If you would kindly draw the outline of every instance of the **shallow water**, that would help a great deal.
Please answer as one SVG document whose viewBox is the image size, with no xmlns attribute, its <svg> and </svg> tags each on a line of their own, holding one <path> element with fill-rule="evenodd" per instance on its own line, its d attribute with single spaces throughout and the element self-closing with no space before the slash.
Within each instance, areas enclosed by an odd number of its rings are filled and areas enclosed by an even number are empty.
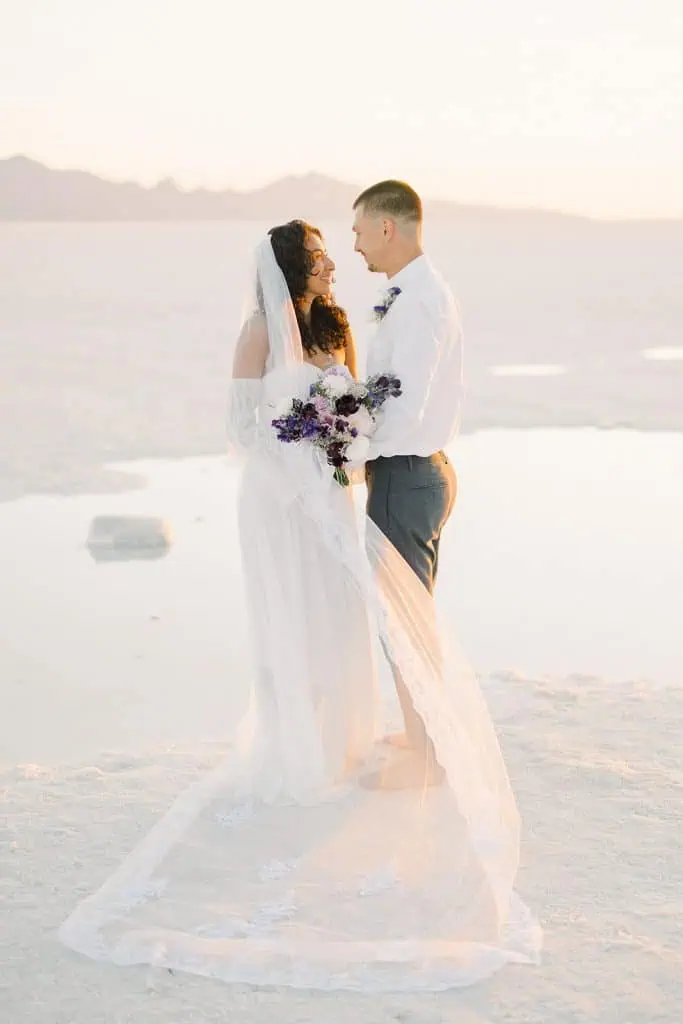
<svg viewBox="0 0 683 1024">
<path fill-rule="evenodd" d="M 206 458 L 130 464 L 121 468 L 148 483 L 119 494 L 26 498 L 0 506 L 2 717 L 0 728 L 0 761 L 72 760 L 102 751 L 229 736 L 244 701 L 244 614 L 235 516 L 236 472 L 222 458 Z M 485 432 L 459 440 L 451 451 L 460 486 L 457 508 L 443 538 L 438 597 L 457 623 L 459 641 L 480 674 L 514 671 L 524 676 L 588 674 L 616 682 L 644 678 L 663 684 L 683 682 L 683 644 L 680 638 L 680 610 L 683 605 L 683 436 L 583 430 Z M 164 558 L 97 562 L 85 546 L 92 517 L 113 514 L 159 515 L 171 526 L 173 543 Z"/>
</svg>

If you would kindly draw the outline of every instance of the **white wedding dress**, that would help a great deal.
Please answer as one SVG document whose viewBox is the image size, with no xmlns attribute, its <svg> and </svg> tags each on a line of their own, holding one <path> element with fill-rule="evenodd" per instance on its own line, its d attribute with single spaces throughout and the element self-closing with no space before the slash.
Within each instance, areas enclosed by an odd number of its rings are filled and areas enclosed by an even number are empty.
<svg viewBox="0 0 683 1024">
<path fill-rule="evenodd" d="M 312 792 L 322 793 L 344 776 L 347 764 L 369 756 L 375 736 L 378 714 L 375 660 L 368 613 L 355 578 L 363 562 L 347 567 L 328 545 L 304 507 L 318 505 L 329 526 L 334 526 L 348 550 L 361 556 L 361 544 L 351 492 L 333 482 L 331 469 L 315 461 L 310 449 L 291 447 L 284 450 L 268 426 L 281 400 L 297 396 L 306 397 L 311 383 L 322 372 L 304 361 L 296 367 L 271 371 L 255 387 L 259 394 L 250 396 L 253 385 L 242 381 L 240 401 L 248 404 L 238 412 L 240 421 L 250 424 L 252 404 L 258 404 L 257 418 L 266 428 L 257 445 L 247 443 L 250 453 L 243 476 L 239 511 L 241 544 L 255 664 L 254 707 L 254 753 L 249 768 L 250 788 L 261 798 L 309 799 Z"/>
<path fill-rule="evenodd" d="M 435 990 L 472 984 L 510 961 L 537 963 L 541 940 L 539 927 L 514 891 L 519 849 L 519 820 L 497 739 L 475 677 L 439 621 L 432 600 L 407 565 L 370 521 L 359 527 L 350 493 L 333 482 L 331 470 L 304 445 L 281 445 L 269 424 L 281 399 L 305 394 L 317 370 L 304 362 L 284 290 L 268 241 L 257 253 L 261 300 L 267 318 L 270 355 L 265 377 L 232 381 L 229 426 L 231 441 L 246 456 L 239 511 L 244 570 L 252 630 L 251 706 L 224 761 L 183 794 L 101 889 L 78 906 L 59 932 L 62 942 L 88 956 L 121 964 L 148 963 L 239 983 L 377 992 Z M 358 785 L 359 774 L 389 755 L 374 743 L 382 723 L 377 680 L 380 642 L 399 669 L 446 774 L 448 784 L 427 790 L 371 791 Z"/>
</svg>

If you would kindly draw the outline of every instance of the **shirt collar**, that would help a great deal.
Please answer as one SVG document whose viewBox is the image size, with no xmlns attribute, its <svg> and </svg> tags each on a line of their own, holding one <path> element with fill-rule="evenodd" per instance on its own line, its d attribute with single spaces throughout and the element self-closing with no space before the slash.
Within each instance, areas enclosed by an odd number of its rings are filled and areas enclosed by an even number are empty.
<svg viewBox="0 0 683 1024">
<path fill-rule="evenodd" d="M 411 285 L 422 277 L 429 265 L 426 254 L 422 254 L 411 261 L 390 279 L 387 282 L 387 289 L 397 287 L 402 290 L 407 286 Z"/>
</svg>

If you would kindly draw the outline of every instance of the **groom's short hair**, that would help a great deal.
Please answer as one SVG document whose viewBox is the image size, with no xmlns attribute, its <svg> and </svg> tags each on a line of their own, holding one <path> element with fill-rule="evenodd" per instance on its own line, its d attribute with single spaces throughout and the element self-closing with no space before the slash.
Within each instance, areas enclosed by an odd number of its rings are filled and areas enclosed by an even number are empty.
<svg viewBox="0 0 683 1024">
<path fill-rule="evenodd" d="M 364 212 L 376 216 L 383 215 L 412 222 L 421 223 L 423 218 L 423 211 L 422 202 L 417 192 L 404 182 L 396 180 L 386 180 L 378 183 L 364 190 L 356 199 L 353 205 L 354 210 L 361 206 Z"/>
</svg>

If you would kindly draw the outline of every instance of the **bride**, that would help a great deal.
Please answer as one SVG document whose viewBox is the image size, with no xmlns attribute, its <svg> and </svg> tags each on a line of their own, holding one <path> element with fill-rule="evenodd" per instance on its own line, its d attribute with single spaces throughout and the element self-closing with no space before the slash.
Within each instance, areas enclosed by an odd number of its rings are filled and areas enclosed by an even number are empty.
<svg viewBox="0 0 683 1024">
<path fill-rule="evenodd" d="M 270 424 L 281 400 L 306 396 L 313 380 L 330 368 L 344 365 L 356 377 L 356 351 L 345 313 L 332 299 L 333 267 L 318 229 L 299 220 L 274 228 L 257 252 L 256 291 L 250 302 L 233 361 L 229 431 L 232 445 L 246 456 L 239 511 L 241 546 L 255 665 L 254 710 L 256 717 L 255 738 L 261 746 L 252 781 L 261 796 L 301 798 L 312 791 L 322 791 L 370 753 L 376 726 L 377 685 L 368 616 L 358 582 L 360 547 L 350 490 L 340 488 L 307 450 L 296 451 L 278 442 Z M 325 537 L 332 526 L 345 534 L 346 556 L 355 562 L 347 567 Z M 305 498 L 319 506 L 317 515 L 323 518 L 323 534 Z"/>
<path fill-rule="evenodd" d="M 257 247 L 254 290 L 234 352 L 228 423 L 231 445 L 245 459 L 239 510 L 244 577 L 252 634 L 251 704 L 234 742 L 218 764 L 184 793 L 100 890 L 78 906 L 59 931 L 62 942 L 88 956 L 121 964 L 148 963 L 240 983 L 365 991 L 436 990 L 475 983 L 510 961 L 537 962 L 541 931 L 514 890 L 519 851 L 519 819 L 502 756 L 476 677 L 453 643 L 452 631 L 439 618 L 431 596 L 372 521 L 358 520 L 350 488 L 341 488 L 311 447 L 280 444 L 270 424 L 284 401 L 306 395 L 313 381 L 339 363 L 355 374 L 355 352 L 346 317 L 331 297 L 333 266 L 318 230 L 296 220 L 273 230 Z M 399 671 L 443 770 L 444 785 L 391 792 L 367 788 L 361 782 L 393 755 L 376 742 L 382 722 L 379 678 L 386 656 Z"/>
</svg>

